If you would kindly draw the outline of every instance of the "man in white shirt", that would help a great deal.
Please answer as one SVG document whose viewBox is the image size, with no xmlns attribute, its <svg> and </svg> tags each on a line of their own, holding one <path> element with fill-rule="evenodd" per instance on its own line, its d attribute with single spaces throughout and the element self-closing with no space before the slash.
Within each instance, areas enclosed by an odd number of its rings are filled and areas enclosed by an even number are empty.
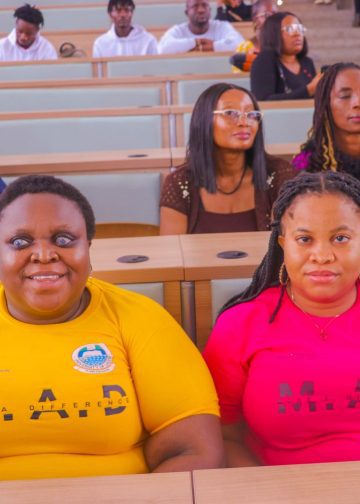
<svg viewBox="0 0 360 504">
<path fill-rule="evenodd" d="M 16 18 L 15 27 L 8 36 L 0 40 L 0 61 L 27 61 L 40 60 L 57 59 L 57 53 L 53 45 L 38 33 L 40 29 L 44 24 L 44 19 L 40 10 L 27 4 L 15 10 L 14 17 Z"/>
<path fill-rule="evenodd" d="M 158 54 L 157 42 L 154 36 L 146 31 L 143 27 L 132 23 L 132 19 L 135 6 L 133 0 L 109 0 L 108 7 L 108 12 L 113 24 L 109 31 L 97 38 L 94 43 L 93 50 L 93 57 L 104 57 L 127 56 L 153 54 Z"/>
<path fill-rule="evenodd" d="M 243 36 L 231 26 L 230 22 L 214 20 L 210 20 L 211 10 L 209 0 L 187 0 L 185 13 L 188 18 L 188 23 L 184 23 L 174 26 L 165 32 L 158 45 L 159 52 L 164 54 L 194 51 L 234 51 L 239 44 L 244 40 Z"/>
</svg>

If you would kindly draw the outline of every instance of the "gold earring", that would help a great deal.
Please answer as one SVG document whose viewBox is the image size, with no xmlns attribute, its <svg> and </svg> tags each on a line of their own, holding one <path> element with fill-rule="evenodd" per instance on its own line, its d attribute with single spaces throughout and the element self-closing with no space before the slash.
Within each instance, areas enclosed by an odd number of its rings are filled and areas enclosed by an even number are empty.
<svg viewBox="0 0 360 504">
<path fill-rule="evenodd" d="M 283 262 L 279 270 L 279 281 L 280 285 L 285 286 L 287 285 L 289 279 L 288 276 L 286 269 L 285 263 Z M 284 279 L 285 277 L 285 281 Z"/>
</svg>

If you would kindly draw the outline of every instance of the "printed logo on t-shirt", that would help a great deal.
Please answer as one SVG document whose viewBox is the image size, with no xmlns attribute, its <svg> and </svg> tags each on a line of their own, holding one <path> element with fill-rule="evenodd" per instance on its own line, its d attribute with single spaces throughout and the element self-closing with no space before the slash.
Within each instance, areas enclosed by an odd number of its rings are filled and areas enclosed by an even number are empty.
<svg viewBox="0 0 360 504">
<path fill-rule="evenodd" d="M 88 344 L 77 348 L 72 354 L 72 358 L 76 364 L 73 369 L 83 372 L 93 374 L 110 372 L 115 368 L 115 364 L 113 362 L 113 356 L 105 344 L 101 343 L 94 344 Z"/>
</svg>

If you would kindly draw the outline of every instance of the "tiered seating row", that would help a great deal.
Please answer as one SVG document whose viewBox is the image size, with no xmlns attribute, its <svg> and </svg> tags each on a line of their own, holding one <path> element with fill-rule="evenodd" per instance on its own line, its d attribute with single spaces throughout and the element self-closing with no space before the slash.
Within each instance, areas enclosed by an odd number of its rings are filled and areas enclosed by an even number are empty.
<svg viewBox="0 0 360 504">
<path fill-rule="evenodd" d="M 187 141 L 192 107 L 161 106 L 145 108 L 118 108 L 61 110 L 37 112 L 16 112 L 0 114 L 0 133 L 2 140 L 2 155 L 10 155 L 103 151 L 125 149 L 149 149 L 167 147 L 184 147 Z M 265 141 L 269 144 L 301 143 L 304 139 L 311 124 L 313 111 L 311 101 L 301 106 L 272 102 L 263 105 L 264 115 Z M 289 124 L 294 125 L 290 129 Z"/>
<path fill-rule="evenodd" d="M 139 79 L 134 79 L 134 77 L 143 77 L 147 79 L 156 76 L 168 81 L 173 76 L 177 77 L 182 76 L 230 74 L 229 57 L 231 53 L 213 53 L 203 54 L 199 52 L 195 52 L 190 55 L 186 53 L 171 55 L 134 56 L 113 58 L 97 58 L 58 60 L 48 61 L 16 62 L 0 62 L 0 83 L 11 81 L 16 82 L 67 81 L 71 79 L 86 79 L 103 77 L 108 78 L 126 78 L 133 77 L 133 81 L 139 83 Z M 237 78 L 244 76 L 248 78 L 248 73 Z M 232 73 L 228 76 L 235 78 Z"/>
<path fill-rule="evenodd" d="M 51 32 L 69 30 L 77 31 L 82 30 L 101 30 L 105 31 L 109 29 L 110 21 L 107 11 L 107 4 L 101 4 L 97 3 L 92 5 L 80 5 L 76 3 L 66 5 L 42 6 L 41 9 L 45 19 L 46 32 Z M 134 23 L 140 24 L 146 27 L 156 26 L 160 25 L 167 26 L 184 22 L 187 20 L 185 13 L 185 3 L 168 2 L 166 3 L 140 4 L 136 7 L 133 19 Z M 11 31 L 14 25 L 14 21 L 13 17 L 14 7 L 7 8 L 0 9 L 0 32 L 5 33 Z M 211 1 L 211 6 L 212 12 L 211 17 L 215 17 L 216 7 L 216 3 Z"/>
</svg>

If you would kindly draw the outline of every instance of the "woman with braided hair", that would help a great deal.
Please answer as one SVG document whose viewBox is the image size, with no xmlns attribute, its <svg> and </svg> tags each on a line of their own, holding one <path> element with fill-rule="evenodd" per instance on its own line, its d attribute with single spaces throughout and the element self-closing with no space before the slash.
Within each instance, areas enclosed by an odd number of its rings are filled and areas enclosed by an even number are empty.
<svg viewBox="0 0 360 504">
<path fill-rule="evenodd" d="M 359 283 L 360 261 L 360 182 L 348 174 L 326 171 L 318 173 L 304 173 L 284 184 L 273 207 L 273 221 L 268 250 L 247 289 L 227 302 L 218 318 L 205 350 L 204 355 L 213 377 L 219 397 L 228 466 L 263 464 L 271 465 L 356 460 L 360 460 L 360 437 L 359 406 L 360 310 Z"/>
<path fill-rule="evenodd" d="M 315 95 L 313 122 L 308 141 L 304 143 L 299 154 L 293 160 L 294 169 L 306 169 L 310 171 L 328 170 L 337 171 L 345 171 L 360 179 L 360 66 L 354 63 L 337 63 L 329 67 L 325 72 L 317 88 Z"/>
</svg>

